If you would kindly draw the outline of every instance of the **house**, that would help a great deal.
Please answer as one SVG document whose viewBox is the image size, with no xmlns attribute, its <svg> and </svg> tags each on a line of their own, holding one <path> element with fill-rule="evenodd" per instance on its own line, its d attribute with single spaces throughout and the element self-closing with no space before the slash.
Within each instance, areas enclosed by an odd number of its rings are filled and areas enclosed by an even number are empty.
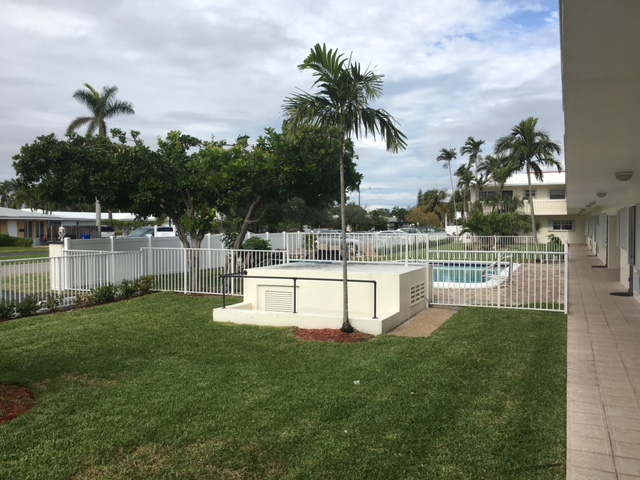
<svg viewBox="0 0 640 480">
<path fill-rule="evenodd" d="M 54 216 L 36 212 L 0 207 L 0 234 L 6 234 L 13 237 L 38 239 L 45 235 L 50 236 L 52 222 L 60 222 L 62 218 Z"/>
<path fill-rule="evenodd" d="M 502 197 L 513 198 L 517 197 L 525 200 L 520 212 L 529 216 L 532 202 L 536 219 L 539 226 L 537 234 L 539 243 L 548 243 L 548 237 L 552 234 L 564 241 L 566 240 L 570 243 L 584 243 L 584 219 L 575 214 L 568 214 L 567 207 L 566 179 L 565 172 L 550 171 L 543 173 L 543 180 L 538 180 L 532 175 L 531 180 L 531 188 L 530 190 L 526 173 L 518 173 L 509 178 L 502 190 Z M 479 192 L 473 192 L 481 200 L 487 200 L 499 194 L 499 186 L 495 183 L 489 183 Z"/>
</svg>

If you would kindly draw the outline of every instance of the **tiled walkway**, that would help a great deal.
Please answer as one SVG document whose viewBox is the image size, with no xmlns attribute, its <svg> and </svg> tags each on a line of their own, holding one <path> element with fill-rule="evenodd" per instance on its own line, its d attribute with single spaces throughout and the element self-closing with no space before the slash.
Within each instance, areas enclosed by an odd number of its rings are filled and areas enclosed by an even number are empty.
<svg viewBox="0 0 640 480">
<path fill-rule="evenodd" d="M 567 479 L 640 479 L 640 303 L 631 297 L 611 296 L 610 292 L 621 292 L 627 290 L 619 283 L 617 271 L 597 267 L 603 264 L 584 246 L 571 246 L 569 267 L 568 367 L 567 400 Z"/>
</svg>

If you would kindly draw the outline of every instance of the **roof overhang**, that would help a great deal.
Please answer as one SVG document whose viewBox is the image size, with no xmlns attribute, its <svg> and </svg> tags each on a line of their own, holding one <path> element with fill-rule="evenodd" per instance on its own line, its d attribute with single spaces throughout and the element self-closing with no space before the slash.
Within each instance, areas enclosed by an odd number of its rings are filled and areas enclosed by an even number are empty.
<svg viewBox="0 0 640 480">
<path fill-rule="evenodd" d="M 638 50 L 640 43 L 640 28 L 636 25 L 640 15 L 640 0 L 560 0 L 562 53 L 563 99 L 565 121 L 565 158 L 567 177 L 567 200 L 569 213 L 579 213 L 588 203 L 595 202 L 594 209 L 610 211 L 630 203 L 640 188 L 640 56 Z M 633 171 L 633 177 L 625 182 L 616 179 L 615 173 Z"/>
</svg>

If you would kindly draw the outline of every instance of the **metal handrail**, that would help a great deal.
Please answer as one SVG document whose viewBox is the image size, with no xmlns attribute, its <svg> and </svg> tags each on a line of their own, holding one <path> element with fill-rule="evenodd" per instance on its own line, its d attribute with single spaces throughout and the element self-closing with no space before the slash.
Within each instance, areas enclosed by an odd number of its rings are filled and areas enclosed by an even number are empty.
<svg viewBox="0 0 640 480">
<path fill-rule="evenodd" d="M 298 280 L 313 281 L 325 281 L 342 282 L 344 279 L 317 278 L 307 277 L 268 276 L 258 275 L 247 275 L 246 271 L 239 273 L 223 274 L 220 278 L 252 278 L 275 279 L 282 279 L 293 280 L 293 313 L 297 314 L 297 290 L 296 288 Z M 347 282 L 364 283 L 372 283 L 374 288 L 373 309 L 373 319 L 377 319 L 377 281 L 371 280 L 347 279 Z M 222 294 L 223 300 L 223 308 L 226 308 L 226 285 L 223 280 L 223 290 Z"/>
</svg>

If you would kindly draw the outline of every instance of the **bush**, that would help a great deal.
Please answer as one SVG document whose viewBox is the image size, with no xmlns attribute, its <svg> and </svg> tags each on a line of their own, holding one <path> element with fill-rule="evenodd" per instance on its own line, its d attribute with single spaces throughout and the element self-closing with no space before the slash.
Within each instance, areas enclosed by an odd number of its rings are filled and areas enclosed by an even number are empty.
<svg viewBox="0 0 640 480">
<path fill-rule="evenodd" d="M 0 320 L 7 320 L 13 318 L 15 311 L 15 301 L 2 298 L 0 301 Z"/>
<path fill-rule="evenodd" d="M 17 303 L 15 309 L 18 314 L 23 317 L 30 316 L 35 314 L 39 308 L 39 300 L 34 295 L 28 295 L 23 298 L 23 300 Z"/>
<path fill-rule="evenodd" d="M 127 280 L 123 280 L 118 286 L 118 295 L 117 295 L 119 299 L 127 299 L 132 297 L 137 294 L 137 288 L 136 284 L 132 281 Z"/>
<path fill-rule="evenodd" d="M 137 295 L 144 295 L 149 293 L 153 287 L 154 283 L 154 275 L 147 275 L 139 278 L 133 281 L 133 285 L 135 288 Z"/>
<path fill-rule="evenodd" d="M 245 241 L 242 245 L 243 249 L 252 250 L 270 250 L 272 249 L 270 241 L 259 237 L 251 237 Z"/>
<path fill-rule="evenodd" d="M 113 284 L 109 283 L 108 284 L 92 289 L 90 292 L 93 301 L 92 304 L 101 304 L 114 302 L 117 299 L 119 287 Z"/>
<path fill-rule="evenodd" d="M 23 238 L 13 237 L 9 235 L 5 234 L 0 234 L 0 247 L 31 247 L 33 244 L 33 239 L 29 238 Z"/>
</svg>

